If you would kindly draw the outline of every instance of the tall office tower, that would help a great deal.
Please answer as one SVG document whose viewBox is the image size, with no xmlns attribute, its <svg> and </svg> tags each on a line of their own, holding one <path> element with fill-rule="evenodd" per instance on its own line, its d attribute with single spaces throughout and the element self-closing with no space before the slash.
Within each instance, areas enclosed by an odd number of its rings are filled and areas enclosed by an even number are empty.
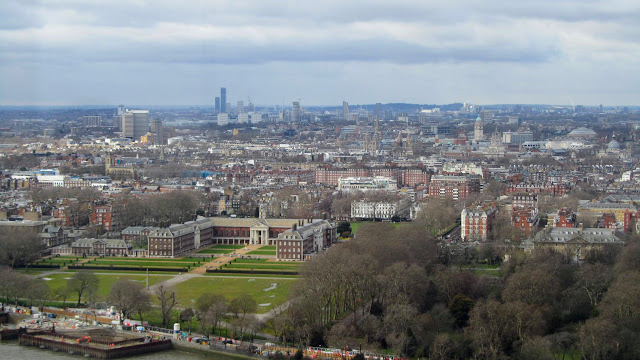
<svg viewBox="0 0 640 360">
<path fill-rule="evenodd" d="M 294 122 L 298 122 L 300 119 L 301 112 L 300 107 L 300 102 L 298 101 L 294 101 L 292 105 L 291 121 Z"/>
<path fill-rule="evenodd" d="M 483 123 L 487 123 L 491 121 L 493 119 L 493 115 L 494 115 L 493 111 L 487 110 L 483 110 L 480 112 L 480 116 L 483 122 Z"/>
<path fill-rule="evenodd" d="M 382 110 L 382 104 L 380 103 L 376 103 L 375 106 L 375 114 L 376 118 L 380 118 L 383 117 Z"/>
<path fill-rule="evenodd" d="M 237 113 L 240 114 L 245 112 L 244 106 L 244 102 L 241 100 L 237 102 Z"/>
<path fill-rule="evenodd" d="M 253 112 L 255 111 L 255 107 L 253 103 L 252 103 L 250 99 L 248 102 L 247 108 L 247 112 Z"/>
<path fill-rule="evenodd" d="M 117 115 L 120 116 L 124 114 L 125 110 L 125 109 L 124 105 L 118 105 L 117 111 Z"/>
<path fill-rule="evenodd" d="M 349 115 L 349 111 L 348 102 L 344 101 L 343 102 L 343 119 L 347 119 Z"/>
<path fill-rule="evenodd" d="M 226 95 L 226 88 L 221 88 L 220 93 L 220 112 L 223 113 L 228 113 L 229 109 L 227 108 Z"/>
<path fill-rule="evenodd" d="M 149 122 L 148 118 L 149 112 L 148 110 L 126 110 L 122 117 L 122 128 L 123 136 L 127 138 L 139 139 L 139 138 L 147 133 L 149 129 Z"/>
<path fill-rule="evenodd" d="M 215 97 L 215 112 L 218 113 L 220 112 L 221 101 L 220 97 Z"/>
<path fill-rule="evenodd" d="M 483 140 L 484 137 L 483 132 L 483 119 L 479 115 L 476 119 L 474 126 L 474 140 L 479 141 Z"/>
<path fill-rule="evenodd" d="M 165 140 L 162 125 L 162 121 L 159 119 L 152 119 L 151 122 L 151 130 L 150 132 L 154 134 L 155 138 L 155 144 L 161 144 L 159 145 L 165 144 Z"/>
</svg>

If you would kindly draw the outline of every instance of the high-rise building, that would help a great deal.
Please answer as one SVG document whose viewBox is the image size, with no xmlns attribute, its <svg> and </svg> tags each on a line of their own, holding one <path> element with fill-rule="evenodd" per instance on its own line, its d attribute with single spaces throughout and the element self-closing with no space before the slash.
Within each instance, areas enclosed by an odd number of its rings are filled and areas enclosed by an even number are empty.
<svg viewBox="0 0 640 360">
<path fill-rule="evenodd" d="M 348 103 L 349 102 L 343 101 L 343 119 L 347 119 L 349 114 L 349 110 Z"/>
<path fill-rule="evenodd" d="M 240 114 L 245 112 L 244 106 L 244 102 L 241 100 L 237 102 L 237 113 Z"/>
<path fill-rule="evenodd" d="M 165 141 L 162 125 L 162 121 L 159 119 L 152 119 L 151 122 L 151 130 L 150 132 L 154 134 L 155 138 L 155 144 L 165 144 L 166 140 Z"/>
<path fill-rule="evenodd" d="M 228 113 L 227 103 L 226 92 L 226 88 L 221 88 L 220 93 L 220 112 L 223 113 Z"/>
<path fill-rule="evenodd" d="M 220 112 L 221 108 L 221 98 L 219 97 L 215 97 L 215 112 L 218 113 Z"/>
<path fill-rule="evenodd" d="M 487 123 L 491 121 L 492 120 L 494 115 L 493 111 L 487 110 L 483 110 L 480 112 L 480 116 L 483 122 L 483 123 Z"/>
<path fill-rule="evenodd" d="M 124 114 L 125 110 L 125 109 L 124 105 L 118 105 L 117 111 L 117 115 L 120 116 Z"/>
<path fill-rule="evenodd" d="M 300 119 L 301 111 L 300 106 L 300 102 L 298 101 L 294 101 L 292 105 L 291 121 L 294 122 L 298 122 Z"/>
<path fill-rule="evenodd" d="M 149 112 L 148 110 L 126 110 L 122 117 L 122 128 L 123 136 L 129 138 L 138 139 L 147 133 L 149 129 L 149 122 L 148 118 Z"/>
<path fill-rule="evenodd" d="M 376 103 L 375 106 L 375 116 L 376 118 L 380 118 L 383 117 L 382 110 L 382 104 L 380 103 Z"/>
</svg>

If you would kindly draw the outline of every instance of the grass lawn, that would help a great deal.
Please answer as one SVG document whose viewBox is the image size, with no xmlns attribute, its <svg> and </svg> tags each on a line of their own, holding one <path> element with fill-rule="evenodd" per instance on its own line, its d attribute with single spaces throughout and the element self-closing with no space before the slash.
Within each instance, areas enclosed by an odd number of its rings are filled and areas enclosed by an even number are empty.
<svg viewBox="0 0 640 360">
<path fill-rule="evenodd" d="M 233 253 L 234 251 L 234 249 L 222 249 L 208 248 L 210 249 L 201 250 L 196 253 L 201 254 L 226 254 Z"/>
<path fill-rule="evenodd" d="M 263 313 L 286 301 L 292 280 L 268 279 L 238 278 L 201 277 L 199 278 L 193 278 L 176 285 L 179 304 L 183 307 L 191 307 L 199 296 L 204 293 L 215 293 L 224 295 L 229 300 L 244 294 L 252 296 L 258 304 L 264 304 L 267 306 L 259 306 L 258 312 Z M 275 288 L 268 291 L 263 291 L 273 286 L 271 284 L 278 284 Z"/>
<path fill-rule="evenodd" d="M 276 251 L 269 251 L 255 250 L 247 253 L 247 255 L 267 255 L 276 256 Z"/>
<path fill-rule="evenodd" d="M 237 259 L 236 258 L 235 263 L 262 263 L 267 262 L 267 259 Z"/>
<path fill-rule="evenodd" d="M 263 246 L 258 249 L 261 251 L 274 251 L 276 250 L 276 246 L 274 245 L 266 245 L 268 246 Z"/>
<path fill-rule="evenodd" d="M 264 274 L 256 275 L 248 273 L 206 273 L 205 276 L 215 277 L 232 278 L 283 278 L 296 279 L 300 276 L 296 275 L 282 275 L 280 274 L 276 275 Z"/>
<path fill-rule="evenodd" d="M 101 296 L 107 296 L 113 284 L 118 280 L 122 278 L 125 278 L 137 281 L 146 286 L 146 275 L 135 275 L 115 274 L 111 275 L 97 274 L 99 281 L 98 294 Z M 67 285 L 68 279 L 66 278 L 71 278 L 74 274 L 52 274 L 45 277 L 44 279 L 52 279 L 50 280 L 45 280 L 46 283 L 52 291 L 56 289 L 61 288 Z M 158 282 L 168 280 L 170 276 L 150 274 L 149 277 L 149 284 L 153 285 Z M 68 300 L 74 300 L 72 294 Z M 76 297 L 77 302 L 77 294 Z"/>
<path fill-rule="evenodd" d="M 501 275 L 500 271 L 490 270 L 486 269 L 486 270 L 479 269 L 475 269 L 470 271 L 476 275 L 481 276 L 500 278 L 502 276 Z"/>
<path fill-rule="evenodd" d="M 90 263 L 84 263 L 87 265 L 107 265 L 122 266 L 138 266 L 161 267 L 178 267 L 199 266 L 198 262 L 169 262 L 147 261 L 124 261 L 102 260 L 97 260 Z"/>
<path fill-rule="evenodd" d="M 273 265 L 265 263 L 255 264 L 243 264 L 231 263 L 222 269 L 244 269 L 267 270 L 285 270 L 294 271 L 298 269 L 298 265 L 275 264 Z"/>
<path fill-rule="evenodd" d="M 93 269 L 89 268 L 84 269 L 98 274 L 108 274 L 106 275 L 115 274 L 124 274 L 128 275 L 133 273 L 133 276 L 146 276 L 146 270 L 142 269 L 141 271 L 131 270 L 117 270 Z M 164 275 L 175 276 L 181 273 L 169 272 L 155 271 L 150 273 L 150 275 Z M 81 270 L 61 270 L 62 272 L 69 273 L 75 273 Z M 136 275 L 140 273 L 142 275 Z M 50 271 L 49 269 L 45 271 Z M 72 276 L 71 274 L 67 276 Z"/>
<path fill-rule="evenodd" d="M 351 222 L 350 225 L 352 230 L 352 234 L 355 234 L 359 229 L 362 226 L 363 222 Z"/>
<path fill-rule="evenodd" d="M 214 245 L 208 249 L 241 249 L 245 247 L 245 245 L 230 245 L 232 244 L 226 245 L 223 244 L 219 245 Z"/>
</svg>

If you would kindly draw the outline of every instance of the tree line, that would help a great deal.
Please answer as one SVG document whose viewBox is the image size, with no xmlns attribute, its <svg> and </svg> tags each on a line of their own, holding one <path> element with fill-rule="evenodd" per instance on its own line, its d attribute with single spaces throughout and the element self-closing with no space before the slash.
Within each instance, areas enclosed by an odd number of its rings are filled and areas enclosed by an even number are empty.
<svg viewBox="0 0 640 360">
<path fill-rule="evenodd" d="M 446 250 L 423 227 L 411 225 L 397 228 L 384 224 L 371 224 L 361 227 L 355 239 L 347 243 L 331 248 L 326 255 L 309 261 L 302 267 L 302 277 L 292 291 L 288 310 L 268 323 L 279 338 L 301 345 L 364 348 L 374 350 L 392 349 L 398 355 L 436 359 L 550 359 L 576 351 L 586 359 L 637 359 L 640 352 L 640 242 L 636 237 L 631 237 L 624 251 L 614 247 L 591 253 L 579 266 L 560 253 L 548 250 L 535 250 L 531 253 L 512 251 L 510 261 L 502 264 L 497 276 L 480 276 L 469 270 L 447 264 L 448 257 L 441 254 Z"/>
</svg>

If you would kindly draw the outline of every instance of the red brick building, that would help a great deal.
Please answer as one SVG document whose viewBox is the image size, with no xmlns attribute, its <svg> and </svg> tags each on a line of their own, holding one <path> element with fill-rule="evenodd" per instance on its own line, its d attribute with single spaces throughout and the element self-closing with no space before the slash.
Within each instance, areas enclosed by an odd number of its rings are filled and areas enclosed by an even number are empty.
<svg viewBox="0 0 640 360">
<path fill-rule="evenodd" d="M 426 169 L 416 168 L 381 167 L 379 168 L 320 168 L 315 170 L 315 182 L 319 184 L 324 184 L 337 186 L 340 178 L 355 177 L 371 177 L 380 176 L 392 178 L 397 181 L 399 187 L 409 186 L 412 187 L 423 184 L 428 184 L 430 178 L 430 174 Z"/>
<path fill-rule="evenodd" d="M 434 175 L 429 184 L 429 197 L 446 199 L 461 200 L 466 198 L 472 194 L 479 193 L 480 191 L 480 181 L 478 176 L 463 176 L 441 175 Z"/>
<path fill-rule="evenodd" d="M 318 220 L 299 226 L 295 223 L 292 228 L 281 233 L 278 237 L 276 243 L 276 247 L 277 259 L 283 261 L 303 261 L 318 254 L 333 245 L 337 238 L 337 227 L 332 223 L 326 220 Z"/>
<path fill-rule="evenodd" d="M 461 213 L 461 238 L 465 241 L 486 241 L 496 215 L 497 211 L 496 207 L 492 205 L 486 205 L 481 207 L 477 207 L 472 209 L 463 209 Z"/>
<path fill-rule="evenodd" d="M 538 212 L 536 208 L 518 208 L 513 210 L 512 215 L 512 225 L 518 228 L 523 231 L 527 237 L 531 235 L 533 229 L 537 226 L 539 221 Z"/>
<path fill-rule="evenodd" d="M 123 240 L 119 239 L 88 239 L 80 239 L 71 244 L 71 250 L 73 255 L 81 256 L 88 255 L 122 256 L 128 255 L 129 251 L 131 250 L 131 246 Z"/>
<path fill-rule="evenodd" d="M 112 206 L 96 206 L 90 216 L 90 224 L 96 226 L 100 227 L 107 232 L 112 231 L 117 231 L 121 230 L 122 226 L 121 220 L 124 215 L 121 211 L 116 208 Z"/>
<path fill-rule="evenodd" d="M 572 209 L 568 208 L 563 208 L 558 210 L 557 214 L 553 218 L 551 226 L 553 227 L 570 228 L 576 227 L 576 216 Z"/>
</svg>

